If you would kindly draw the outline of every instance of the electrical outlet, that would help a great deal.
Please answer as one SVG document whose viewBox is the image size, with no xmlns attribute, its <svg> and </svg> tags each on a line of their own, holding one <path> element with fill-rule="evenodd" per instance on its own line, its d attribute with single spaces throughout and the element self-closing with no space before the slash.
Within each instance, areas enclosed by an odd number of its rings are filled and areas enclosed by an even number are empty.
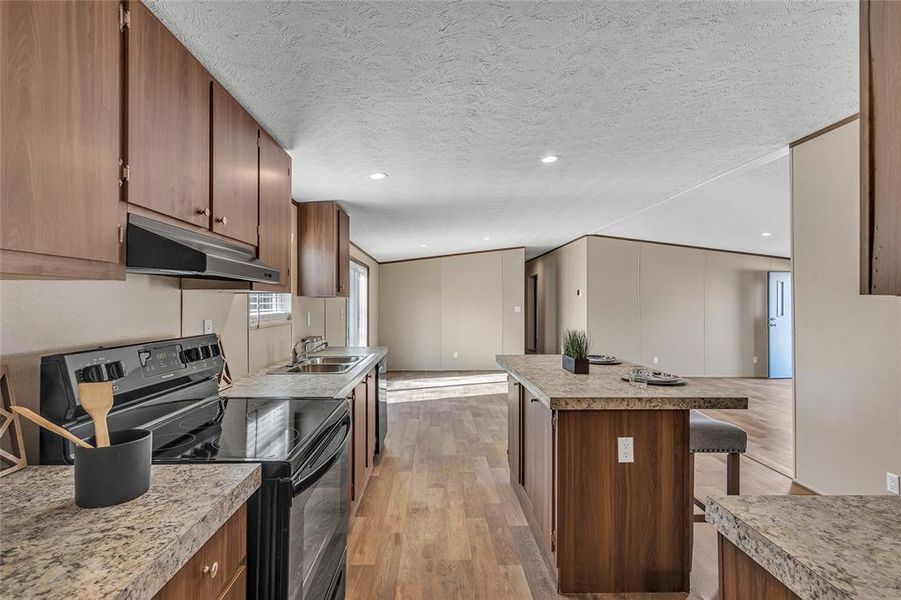
<svg viewBox="0 0 901 600">
<path fill-rule="evenodd" d="M 208 319 L 204 319 L 206 320 L 203 320 L 203 334 L 209 334 L 213 333 L 213 324 L 212 320 Z"/>
<path fill-rule="evenodd" d="M 458 352 L 453 352 L 453 358 L 456 359 L 458 358 Z"/>
<path fill-rule="evenodd" d="M 759 364 L 759 358 L 758 356 L 754 356 L 753 359 L 753 364 Z"/>
<path fill-rule="evenodd" d="M 655 356 L 652 359 L 653 364 L 656 365 L 657 365 L 659 361 L 659 357 Z"/>
<path fill-rule="evenodd" d="M 901 495 L 901 491 L 899 491 L 899 475 L 893 473 L 887 472 L 886 475 L 886 488 L 888 492 L 897 495 Z"/>
<path fill-rule="evenodd" d="M 618 445 L 618 463 L 634 463 L 634 452 L 633 437 L 617 437 Z"/>
<path fill-rule="evenodd" d="M 312 312 L 308 311 L 306 313 L 306 324 L 308 327 L 311 326 L 311 313 Z"/>
</svg>

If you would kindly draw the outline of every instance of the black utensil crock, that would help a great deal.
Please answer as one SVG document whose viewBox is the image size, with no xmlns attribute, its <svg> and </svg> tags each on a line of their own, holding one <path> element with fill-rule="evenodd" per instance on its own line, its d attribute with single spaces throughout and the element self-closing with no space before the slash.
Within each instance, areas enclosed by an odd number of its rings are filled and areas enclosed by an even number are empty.
<svg viewBox="0 0 901 600">
<path fill-rule="evenodd" d="M 95 508 L 112 506 L 132 500 L 142 495 L 149 489 L 152 445 L 152 435 L 150 431 L 141 429 L 130 429 L 110 432 L 110 446 L 101 448 L 89 448 L 75 447 L 75 501 L 78 506 L 84 508 Z M 97 442 L 92 438 L 86 441 L 92 445 Z"/>
</svg>

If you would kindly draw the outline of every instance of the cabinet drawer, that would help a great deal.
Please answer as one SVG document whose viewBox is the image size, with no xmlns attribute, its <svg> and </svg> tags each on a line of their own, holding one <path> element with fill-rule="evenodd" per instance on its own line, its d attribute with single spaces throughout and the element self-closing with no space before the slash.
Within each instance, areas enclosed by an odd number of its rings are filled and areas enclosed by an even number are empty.
<svg viewBox="0 0 901 600">
<path fill-rule="evenodd" d="M 246 575 L 240 575 L 239 570 L 245 570 L 246 556 L 246 505 L 243 505 L 207 542 L 189 561 L 160 591 L 155 597 L 158 600 L 172 600 L 190 598 L 197 600 L 216 600 L 221 596 L 231 599 L 244 598 L 245 587 L 241 582 L 246 580 Z"/>
</svg>

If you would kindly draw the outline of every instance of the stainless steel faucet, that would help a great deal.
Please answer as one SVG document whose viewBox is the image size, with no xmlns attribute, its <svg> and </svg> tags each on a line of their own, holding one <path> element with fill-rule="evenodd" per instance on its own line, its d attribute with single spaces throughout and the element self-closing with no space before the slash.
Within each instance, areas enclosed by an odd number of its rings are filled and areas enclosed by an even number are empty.
<svg viewBox="0 0 901 600">
<path fill-rule="evenodd" d="M 291 366 L 295 365 L 309 354 L 320 350 L 327 347 L 327 342 L 323 336 L 309 336 L 303 338 L 292 346 L 292 357 Z M 298 353 L 297 348 L 301 343 L 303 346 L 303 352 Z"/>
</svg>

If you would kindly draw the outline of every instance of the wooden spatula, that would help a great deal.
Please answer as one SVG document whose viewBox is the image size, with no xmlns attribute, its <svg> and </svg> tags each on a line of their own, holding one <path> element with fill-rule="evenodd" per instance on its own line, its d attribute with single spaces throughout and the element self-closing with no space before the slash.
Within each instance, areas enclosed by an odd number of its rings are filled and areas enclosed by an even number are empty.
<svg viewBox="0 0 901 600">
<path fill-rule="evenodd" d="M 32 421 L 38 425 L 84 448 L 93 448 L 93 447 L 67 430 L 55 424 L 26 408 L 19 406 L 11 406 L 12 410 L 22 416 Z"/>
<path fill-rule="evenodd" d="M 81 407 L 90 415 L 94 422 L 97 447 L 108 447 L 110 443 L 107 422 L 107 416 L 113 404 L 112 382 L 103 382 L 101 383 L 82 383 L 78 385 Z"/>
</svg>

